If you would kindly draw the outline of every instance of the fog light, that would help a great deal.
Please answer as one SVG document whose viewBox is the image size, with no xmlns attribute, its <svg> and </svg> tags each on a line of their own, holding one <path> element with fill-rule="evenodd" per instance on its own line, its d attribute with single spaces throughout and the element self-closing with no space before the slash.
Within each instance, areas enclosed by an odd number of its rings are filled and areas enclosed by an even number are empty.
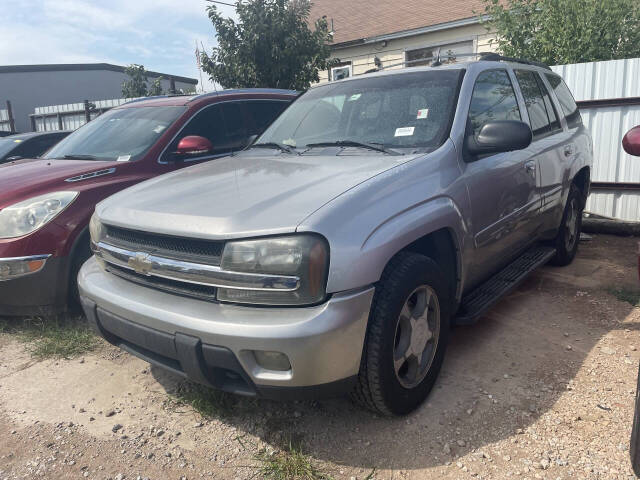
<svg viewBox="0 0 640 480">
<path fill-rule="evenodd" d="M 35 255 L 37 256 L 9 258 L 0 259 L 0 281 L 4 281 L 23 276 L 38 272 L 43 268 L 47 259 L 51 255 Z"/>
<path fill-rule="evenodd" d="M 288 357 L 283 353 L 271 351 L 253 351 L 257 364 L 266 370 L 283 371 L 287 371 L 291 369 L 291 366 Z"/>
</svg>

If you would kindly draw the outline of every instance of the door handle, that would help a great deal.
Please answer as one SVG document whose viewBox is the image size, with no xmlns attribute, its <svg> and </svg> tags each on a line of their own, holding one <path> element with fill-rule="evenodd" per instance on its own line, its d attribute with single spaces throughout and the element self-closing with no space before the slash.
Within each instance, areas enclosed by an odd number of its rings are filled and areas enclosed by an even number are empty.
<svg viewBox="0 0 640 480">
<path fill-rule="evenodd" d="M 566 145 L 564 148 L 564 153 L 565 157 L 570 157 L 574 152 L 573 146 L 571 145 Z"/>
<path fill-rule="evenodd" d="M 526 162 L 524 166 L 526 171 L 530 173 L 535 176 L 536 170 L 536 165 L 535 161 L 528 161 L 530 162 Z"/>
</svg>

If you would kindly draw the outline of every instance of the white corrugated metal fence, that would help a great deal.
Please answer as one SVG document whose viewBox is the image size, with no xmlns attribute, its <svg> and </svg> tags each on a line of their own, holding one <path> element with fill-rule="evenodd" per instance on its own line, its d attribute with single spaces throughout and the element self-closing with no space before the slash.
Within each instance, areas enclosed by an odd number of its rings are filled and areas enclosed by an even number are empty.
<svg viewBox="0 0 640 480">
<path fill-rule="evenodd" d="M 625 183 L 640 183 L 640 158 L 630 156 L 622 150 L 621 142 L 624 135 L 633 126 L 640 125 L 640 64 L 640 58 L 567 65 L 553 66 L 552 70 L 561 75 L 574 95 L 577 102 L 588 102 L 585 106 L 581 106 L 580 110 L 585 124 L 592 133 L 594 147 L 594 166 L 591 177 L 592 182 Z M 629 190 L 618 188 L 607 190 L 594 190 L 588 200 L 586 210 L 604 216 L 633 221 L 640 221 L 640 190 Z M 622 105 L 620 99 L 636 100 L 627 105 Z"/>
</svg>

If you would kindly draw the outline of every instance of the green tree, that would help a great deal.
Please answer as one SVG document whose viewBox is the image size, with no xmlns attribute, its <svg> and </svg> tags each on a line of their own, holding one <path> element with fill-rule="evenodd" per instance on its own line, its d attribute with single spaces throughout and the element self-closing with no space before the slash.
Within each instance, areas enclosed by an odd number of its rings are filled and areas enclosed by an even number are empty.
<svg viewBox="0 0 640 480">
<path fill-rule="evenodd" d="M 156 96 L 163 95 L 164 91 L 163 93 L 162 81 L 164 77 L 160 76 L 162 77 L 156 77 L 153 81 L 150 88 L 148 90 L 148 95 L 151 96 Z"/>
<path fill-rule="evenodd" d="M 124 98 L 135 98 L 148 96 L 147 80 L 148 81 L 146 70 L 143 65 L 132 64 L 125 68 L 125 74 L 129 75 L 129 80 L 122 83 L 122 94 Z"/>
<path fill-rule="evenodd" d="M 214 5 L 207 7 L 208 15 L 215 28 L 218 44 L 210 54 L 202 53 L 202 67 L 212 80 L 227 88 L 265 87 L 304 90 L 313 82 L 319 81 L 318 71 L 328 69 L 334 63 L 329 59 L 331 52 L 329 45 L 332 39 L 325 19 L 318 19 L 312 31 L 308 23 L 311 6 L 310 0 L 239 0 L 236 8 L 238 22 L 228 18 L 224 18 Z"/>
<path fill-rule="evenodd" d="M 487 19 L 483 21 L 488 30 L 496 33 L 498 49 L 503 55 L 537 60 L 551 65 L 597 61 L 636 57 L 640 54 L 640 1 L 631 0 L 484 0 Z"/>
</svg>

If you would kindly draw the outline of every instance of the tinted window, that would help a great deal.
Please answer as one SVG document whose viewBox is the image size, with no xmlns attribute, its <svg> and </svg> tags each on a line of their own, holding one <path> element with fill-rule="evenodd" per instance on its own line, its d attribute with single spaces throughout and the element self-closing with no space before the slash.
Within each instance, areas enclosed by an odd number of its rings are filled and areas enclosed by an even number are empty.
<svg viewBox="0 0 640 480">
<path fill-rule="evenodd" d="M 526 70 L 516 70 L 515 73 L 523 95 L 529 116 L 534 139 L 548 134 L 552 129 L 543 93 L 540 89 L 540 85 L 535 72 Z"/>
<path fill-rule="evenodd" d="M 248 133 L 247 122 L 245 116 L 245 102 L 229 102 L 221 104 L 224 121 L 224 125 L 226 136 L 224 144 L 228 151 L 235 150 L 239 150 L 243 148 L 247 145 L 248 137 L 251 135 Z"/>
<path fill-rule="evenodd" d="M 21 139 L 15 139 L 10 137 L 8 138 L 4 138 L 0 139 L 0 159 L 4 159 L 8 156 L 12 156 L 12 152 L 20 145 L 25 141 Z"/>
<path fill-rule="evenodd" d="M 558 131 L 562 129 L 559 118 L 559 116 L 552 101 L 547 88 L 542 79 L 537 73 L 535 76 L 539 87 L 542 93 L 545 106 L 550 123 L 550 131 L 554 132 Z"/>
<path fill-rule="evenodd" d="M 261 134 L 288 105 L 289 101 L 279 101 L 257 100 L 255 101 L 249 101 L 245 103 L 246 112 L 251 121 L 249 129 L 249 135 Z"/>
<path fill-rule="evenodd" d="M 216 104 L 207 107 L 200 111 L 189 121 L 176 138 L 169 146 L 165 155 L 165 160 L 171 160 L 179 142 L 183 137 L 195 135 L 206 138 L 212 143 L 213 147 L 212 155 L 229 152 L 229 150 L 226 144 L 226 133 L 224 129 L 224 120 L 222 113 L 221 104 Z"/>
<path fill-rule="evenodd" d="M 82 159 L 94 157 L 98 160 L 114 160 L 118 159 L 132 161 L 141 158 L 151 147 L 171 124 L 185 111 L 186 107 L 176 106 L 168 107 L 139 107 L 115 108 L 101 115 L 74 132 L 59 143 L 46 154 L 44 158 L 62 158 L 66 156 L 77 156 Z"/>
<path fill-rule="evenodd" d="M 442 70 L 404 73 L 370 77 L 322 85 L 311 89 L 292 104 L 265 132 L 257 142 L 261 143 L 276 142 L 303 149 L 309 144 L 347 140 L 368 143 L 379 143 L 392 148 L 437 148 L 448 135 L 453 110 L 457 100 L 457 88 L 463 72 L 459 70 Z"/>
<path fill-rule="evenodd" d="M 48 135 L 37 136 L 29 138 L 8 141 L 8 138 L 2 141 L 12 142 L 7 145 L 12 146 L 10 151 L 5 152 L 4 158 L 13 157 L 30 158 L 34 158 L 38 157 L 44 153 L 67 134 L 46 134 Z"/>
<path fill-rule="evenodd" d="M 506 70 L 489 70 L 481 73 L 478 77 L 475 84 L 470 105 L 469 116 L 469 121 L 474 135 L 478 134 L 482 125 L 488 122 L 496 120 L 521 120 L 521 115 L 518 106 L 514 90 Z"/>
<path fill-rule="evenodd" d="M 569 128 L 574 128 L 582 124 L 581 116 L 578 108 L 572 94 L 561 77 L 551 74 L 546 74 L 547 79 L 554 90 L 566 119 Z"/>
</svg>

